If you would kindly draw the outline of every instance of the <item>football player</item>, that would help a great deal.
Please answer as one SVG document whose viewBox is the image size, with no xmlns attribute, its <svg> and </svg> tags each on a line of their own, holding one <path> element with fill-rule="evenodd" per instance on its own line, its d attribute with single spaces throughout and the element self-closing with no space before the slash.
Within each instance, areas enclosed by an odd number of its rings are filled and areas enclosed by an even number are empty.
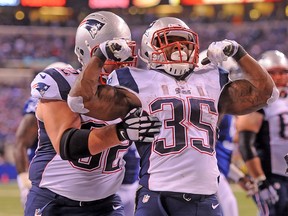
<svg viewBox="0 0 288 216">
<path fill-rule="evenodd" d="M 269 207 L 264 211 L 265 215 L 276 216 L 282 216 L 287 215 L 288 209 L 288 178 L 285 174 L 286 168 L 284 157 L 288 150 L 288 129 L 286 121 L 287 117 L 288 102 L 287 97 L 288 69 L 288 61 L 286 56 L 281 52 L 277 50 L 271 50 L 264 52 L 258 62 L 261 66 L 267 70 L 273 79 L 280 93 L 279 99 L 257 111 L 249 114 L 237 117 L 237 125 L 239 144 L 239 148 L 243 158 L 247 166 L 249 174 L 254 178 L 257 183 L 259 191 L 259 199 L 263 200 Z"/>
<path fill-rule="evenodd" d="M 21 120 L 16 132 L 16 141 L 14 151 L 14 155 L 15 165 L 18 173 L 17 177 L 17 181 L 20 192 L 20 198 L 22 206 L 24 207 L 26 202 L 28 192 L 31 187 L 31 183 L 28 176 L 28 170 L 29 164 L 33 157 L 34 156 L 38 141 L 38 132 L 37 119 L 35 115 L 36 106 L 39 99 L 31 97 L 25 102 L 23 109 L 23 117 Z M 45 69 L 57 67 L 58 68 L 63 68 L 68 66 L 68 64 L 61 62 L 54 62 L 46 67 Z"/>
<path fill-rule="evenodd" d="M 122 18 L 111 12 L 100 11 L 88 15 L 80 24 L 76 32 L 75 45 L 75 52 L 82 67 L 78 71 L 71 67 L 47 69 L 37 74 L 31 84 L 31 94 L 39 100 L 36 111 L 38 123 L 39 141 L 35 156 L 30 164 L 29 175 L 32 186 L 27 197 L 25 209 L 25 216 L 44 215 L 65 215 L 69 216 L 90 215 L 124 215 L 123 207 L 120 197 L 116 194 L 122 182 L 125 170 L 123 156 L 130 144 L 127 140 L 148 142 L 152 140 L 155 133 L 159 133 L 159 123 L 157 118 L 149 116 L 136 106 L 127 108 L 118 119 L 112 122 L 102 121 L 72 112 L 66 102 L 68 94 L 77 77 L 81 73 L 82 68 L 89 67 L 88 63 L 92 49 L 97 49 L 99 44 L 107 40 L 117 39 L 123 42 L 127 49 L 123 60 L 130 59 L 123 63 L 114 61 L 100 62 L 93 70 L 107 73 L 123 64 L 127 65 L 135 63 L 135 58 L 129 45 L 133 46 L 130 29 Z M 150 126 L 156 126 L 152 130 Z"/>
<path fill-rule="evenodd" d="M 96 79 L 99 74 L 92 69 L 108 57 L 107 52 L 112 53 L 117 58 L 124 58 L 118 51 L 126 48 L 119 41 L 107 41 L 96 50 L 86 68 L 70 91 L 68 101 L 70 108 L 76 112 L 81 112 L 100 119 L 113 119 L 128 107 L 141 104 L 143 110 L 153 116 L 157 116 L 162 122 L 160 134 L 156 135 L 150 145 L 142 145 L 140 141 L 135 143 L 140 156 L 140 187 L 137 193 L 136 216 L 167 215 L 222 215 L 216 195 L 219 181 L 219 172 L 215 155 L 216 131 L 219 118 L 225 113 L 236 114 L 245 114 L 258 109 L 274 101 L 279 95 L 269 74 L 236 41 L 226 40 L 214 42 L 208 47 L 208 57 L 205 61 L 214 63 L 203 66 L 198 66 L 199 45 L 198 35 L 189 28 L 182 20 L 172 17 L 163 17 L 151 23 L 143 35 L 140 50 L 140 58 L 147 63 L 147 69 L 128 67 L 113 71 L 109 76 L 106 88 L 97 85 Z M 245 78 L 230 83 L 227 74 L 220 71 L 217 65 L 229 57 L 233 57 L 242 68 Z M 117 110 L 114 106 L 119 104 Z"/>
</svg>

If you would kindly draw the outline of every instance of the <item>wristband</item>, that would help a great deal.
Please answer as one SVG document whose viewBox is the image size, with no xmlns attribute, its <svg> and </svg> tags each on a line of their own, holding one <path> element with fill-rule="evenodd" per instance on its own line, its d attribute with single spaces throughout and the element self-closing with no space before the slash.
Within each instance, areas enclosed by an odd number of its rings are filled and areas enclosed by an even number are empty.
<svg viewBox="0 0 288 216">
<path fill-rule="evenodd" d="M 238 62 L 241 58 L 247 54 L 247 53 L 243 47 L 239 44 L 238 50 L 237 51 L 233 57 L 233 59 L 234 59 Z"/>
<path fill-rule="evenodd" d="M 121 142 L 129 139 L 127 134 L 123 126 L 123 122 L 119 122 L 121 123 L 116 124 L 116 130 L 117 136 L 118 138 Z"/>
<path fill-rule="evenodd" d="M 104 63 L 107 59 L 101 50 L 100 47 L 93 49 L 91 53 L 93 54 L 90 56 L 96 56 L 97 57 Z"/>
</svg>

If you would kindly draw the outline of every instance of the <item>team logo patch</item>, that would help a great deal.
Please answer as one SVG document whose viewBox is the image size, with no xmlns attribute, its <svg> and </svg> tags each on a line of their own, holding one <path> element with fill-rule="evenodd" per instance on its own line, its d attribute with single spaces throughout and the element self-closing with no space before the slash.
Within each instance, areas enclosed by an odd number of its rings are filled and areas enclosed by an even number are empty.
<svg viewBox="0 0 288 216">
<path fill-rule="evenodd" d="M 88 31 L 93 39 L 95 39 L 96 35 L 97 35 L 98 31 L 100 31 L 105 24 L 97 20 L 93 19 L 88 19 L 84 21 L 83 20 L 82 24 Z"/>
<path fill-rule="evenodd" d="M 37 90 L 40 94 L 42 96 L 43 98 L 43 96 L 47 90 L 48 90 L 50 86 L 44 83 L 40 83 L 42 82 L 38 83 L 37 83 L 32 86 L 32 88 Z"/>
<path fill-rule="evenodd" d="M 144 196 L 142 200 L 142 203 L 147 203 L 149 201 L 150 197 L 151 196 L 147 194 L 145 195 Z"/>
</svg>

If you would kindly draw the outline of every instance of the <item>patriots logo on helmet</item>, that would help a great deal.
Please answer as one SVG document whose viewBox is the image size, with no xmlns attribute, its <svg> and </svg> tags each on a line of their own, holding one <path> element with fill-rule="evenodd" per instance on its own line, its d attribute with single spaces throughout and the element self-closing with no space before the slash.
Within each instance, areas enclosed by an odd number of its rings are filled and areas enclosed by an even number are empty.
<svg viewBox="0 0 288 216">
<path fill-rule="evenodd" d="M 40 94 L 42 96 L 44 95 L 47 90 L 48 90 L 50 86 L 44 83 L 40 83 L 42 82 L 38 83 L 37 83 L 32 86 L 32 88 L 37 90 Z"/>
<path fill-rule="evenodd" d="M 151 27 L 155 24 L 156 20 L 151 23 L 150 24 L 144 33 L 146 37 L 147 36 L 148 37 L 149 36 L 149 32 L 150 28 L 153 28 Z"/>
<path fill-rule="evenodd" d="M 93 19 L 87 19 L 84 23 L 83 21 L 84 26 L 88 31 L 93 39 L 95 39 L 96 35 L 97 35 L 98 31 L 100 31 L 105 24 L 97 20 Z"/>
</svg>

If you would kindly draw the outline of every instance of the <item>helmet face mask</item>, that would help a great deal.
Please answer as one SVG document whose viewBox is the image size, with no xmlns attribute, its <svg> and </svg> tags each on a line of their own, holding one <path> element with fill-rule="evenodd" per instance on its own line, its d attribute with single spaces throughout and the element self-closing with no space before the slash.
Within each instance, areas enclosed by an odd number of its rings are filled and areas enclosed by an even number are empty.
<svg viewBox="0 0 288 216">
<path fill-rule="evenodd" d="M 122 18 L 115 14 L 111 12 L 107 11 L 97 11 L 99 12 L 92 13 L 85 17 L 78 27 L 77 30 L 75 40 L 75 47 L 74 51 L 78 58 L 79 63 L 84 67 L 87 65 L 91 57 L 91 53 L 92 49 L 97 49 L 100 43 L 104 42 L 108 40 L 119 39 L 125 39 L 130 47 L 132 51 L 131 55 L 132 57 L 129 61 L 125 62 L 119 62 L 107 61 L 108 65 L 114 64 L 115 68 L 126 66 L 136 66 L 137 60 L 135 52 L 136 43 L 131 40 L 131 33 L 130 29 L 127 24 Z M 112 72 L 111 70 L 106 72 Z"/>
<path fill-rule="evenodd" d="M 158 69 L 163 69 L 167 73 L 171 75 L 176 77 L 180 77 L 189 71 L 194 69 L 197 65 L 198 61 L 199 49 L 198 35 L 191 30 L 184 22 L 176 18 L 170 17 L 164 17 L 166 18 L 161 18 L 152 23 L 143 36 L 142 39 L 140 54 L 141 59 L 147 63 L 149 68 Z"/>
</svg>

